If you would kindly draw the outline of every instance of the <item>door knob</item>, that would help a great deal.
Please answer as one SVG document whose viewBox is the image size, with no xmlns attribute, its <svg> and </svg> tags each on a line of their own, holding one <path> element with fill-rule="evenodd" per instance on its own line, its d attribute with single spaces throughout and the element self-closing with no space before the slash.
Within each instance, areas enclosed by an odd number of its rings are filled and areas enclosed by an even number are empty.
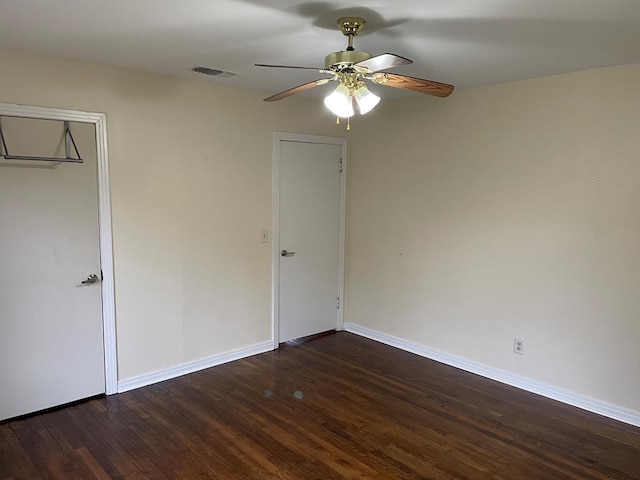
<svg viewBox="0 0 640 480">
<path fill-rule="evenodd" d="M 98 276 L 95 274 L 90 274 L 86 279 L 81 282 L 81 284 L 87 285 L 88 284 L 93 284 L 97 282 L 98 282 Z"/>
<path fill-rule="evenodd" d="M 284 249 L 280 252 L 282 257 L 291 257 L 295 255 L 295 252 L 289 252 L 285 249 Z"/>
</svg>

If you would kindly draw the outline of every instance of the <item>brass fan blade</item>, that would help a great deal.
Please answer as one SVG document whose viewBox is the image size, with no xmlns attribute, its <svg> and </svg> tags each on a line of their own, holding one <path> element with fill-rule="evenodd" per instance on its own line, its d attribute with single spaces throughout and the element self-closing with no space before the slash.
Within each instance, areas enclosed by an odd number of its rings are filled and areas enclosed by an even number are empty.
<svg viewBox="0 0 640 480">
<path fill-rule="evenodd" d="M 357 63 L 353 66 L 367 68 L 374 72 L 385 69 L 392 68 L 396 66 L 409 64 L 413 63 L 412 60 L 394 54 L 386 53 L 384 54 L 378 55 Z"/>
<path fill-rule="evenodd" d="M 282 65 L 260 64 L 255 64 L 255 66 L 262 67 L 278 68 L 299 69 L 310 70 L 321 71 L 324 69 L 317 67 L 293 66 Z"/>
<path fill-rule="evenodd" d="M 300 85 L 279 93 L 264 99 L 264 101 L 270 102 L 275 101 L 281 100 L 297 93 L 302 92 L 308 90 L 317 86 L 323 85 L 331 81 L 335 81 L 335 78 L 321 79 Z"/>
<path fill-rule="evenodd" d="M 420 93 L 441 97 L 447 97 L 453 92 L 454 88 L 452 85 L 446 84 L 424 79 L 417 78 L 385 72 L 381 72 L 372 76 L 371 80 L 377 84 L 414 91 Z"/>
</svg>

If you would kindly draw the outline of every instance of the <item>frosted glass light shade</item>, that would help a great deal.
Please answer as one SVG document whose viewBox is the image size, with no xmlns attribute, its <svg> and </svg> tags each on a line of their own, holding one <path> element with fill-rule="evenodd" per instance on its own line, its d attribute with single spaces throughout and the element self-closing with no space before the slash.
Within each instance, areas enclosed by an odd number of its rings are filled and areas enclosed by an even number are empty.
<svg viewBox="0 0 640 480">
<path fill-rule="evenodd" d="M 341 83 L 333 92 L 324 99 L 324 102 L 328 109 L 334 114 L 339 117 L 346 118 L 350 117 L 354 115 L 353 102 L 353 98 L 350 94 L 349 89 Z"/>
<path fill-rule="evenodd" d="M 368 90 L 368 89 L 363 82 L 355 92 L 355 101 L 357 102 L 360 115 L 361 114 L 365 114 L 375 108 L 380 101 L 380 97 L 379 97 Z"/>
</svg>

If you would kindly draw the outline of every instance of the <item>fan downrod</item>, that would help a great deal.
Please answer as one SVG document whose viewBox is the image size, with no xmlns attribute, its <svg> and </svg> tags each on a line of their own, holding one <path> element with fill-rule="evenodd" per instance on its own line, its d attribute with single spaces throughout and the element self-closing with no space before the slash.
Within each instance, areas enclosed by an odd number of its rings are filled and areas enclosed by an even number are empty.
<svg viewBox="0 0 640 480">
<path fill-rule="evenodd" d="M 348 44 L 347 51 L 354 50 L 353 43 L 353 37 L 358 35 L 360 31 L 364 28 L 365 20 L 360 17 L 342 17 L 337 20 L 337 24 L 339 28 L 344 35 L 348 37 Z"/>
</svg>

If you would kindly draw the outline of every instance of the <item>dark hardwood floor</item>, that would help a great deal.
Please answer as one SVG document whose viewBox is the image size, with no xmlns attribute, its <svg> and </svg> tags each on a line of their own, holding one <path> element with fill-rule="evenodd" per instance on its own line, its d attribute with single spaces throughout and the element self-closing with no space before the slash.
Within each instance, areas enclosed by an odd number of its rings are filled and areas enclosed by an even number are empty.
<svg viewBox="0 0 640 480">
<path fill-rule="evenodd" d="M 505 479 L 640 479 L 640 429 L 592 414 L 347 333 L 339 333 L 293 347 L 252 357 L 119 395 L 95 400 L 0 425 L 0 479 L 174 479 L 216 478 L 223 479 Z"/>
</svg>

